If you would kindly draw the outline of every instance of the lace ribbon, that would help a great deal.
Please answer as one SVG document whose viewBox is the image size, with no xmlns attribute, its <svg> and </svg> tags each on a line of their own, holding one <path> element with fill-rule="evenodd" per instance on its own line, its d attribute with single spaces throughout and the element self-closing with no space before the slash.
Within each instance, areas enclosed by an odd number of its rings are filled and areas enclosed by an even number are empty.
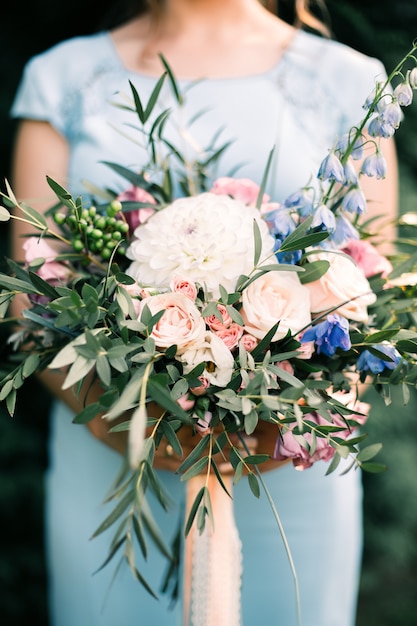
<svg viewBox="0 0 417 626">
<path fill-rule="evenodd" d="M 208 486 L 213 510 L 214 528 L 208 519 L 204 531 L 200 534 L 194 525 L 187 537 L 185 544 L 184 596 L 184 626 L 241 626 L 241 585 L 243 568 L 241 543 L 235 522 L 232 498 L 224 490 L 214 475 L 209 477 Z M 187 481 L 187 514 L 198 492 L 206 484 L 207 476 L 199 475 Z M 222 478 L 229 492 L 232 493 L 232 476 L 227 476 Z"/>
</svg>

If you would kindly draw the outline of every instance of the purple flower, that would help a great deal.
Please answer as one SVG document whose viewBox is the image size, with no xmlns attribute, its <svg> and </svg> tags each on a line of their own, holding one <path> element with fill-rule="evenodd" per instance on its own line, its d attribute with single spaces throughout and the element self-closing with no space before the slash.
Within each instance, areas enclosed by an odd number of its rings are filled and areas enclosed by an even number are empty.
<svg viewBox="0 0 417 626">
<path fill-rule="evenodd" d="M 385 105 L 385 106 L 380 112 L 380 116 L 383 122 L 390 125 L 395 129 L 398 128 L 402 119 L 402 112 L 398 102 L 393 101 Z"/>
<path fill-rule="evenodd" d="M 352 157 L 349 157 L 344 166 L 345 184 L 348 185 L 354 185 L 358 184 L 358 176 L 357 171 L 353 163 Z"/>
<path fill-rule="evenodd" d="M 321 353 L 329 357 L 334 355 L 338 347 L 347 352 L 351 347 L 351 342 L 349 334 L 349 324 L 347 319 L 335 313 L 327 316 L 326 320 L 315 325 L 306 330 L 301 339 L 302 343 L 310 341 L 314 341 L 317 347 L 317 353 Z"/>
<path fill-rule="evenodd" d="M 315 210 L 313 220 L 311 224 L 312 228 L 316 228 L 327 231 L 330 233 L 334 232 L 336 225 L 335 217 L 333 213 L 326 205 L 322 204 Z"/>
<path fill-rule="evenodd" d="M 340 183 L 344 183 L 344 171 L 343 166 L 341 162 L 334 152 L 330 152 L 325 158 L 320 165 L 319 170 L 317 175 L 320 180 L 333 180 Z"/>
<path fill-rule="evenodd" d="M 408 82 L 402 82 L 396 86 L 394 91 L 394 95 L 397 99 L 399 106 L 408 106 L 412 103 L 413 97 L 413 92 L 411 87 Z"/>
<path fill-rule="evenodd" d="M 336 228 L 334 232 L 331 236 L 331 240 L 334 245 L 338 248 L 344 247 L 347 243 L 353 239 L 355 240 L 359 239 L 359 234 L 357 230 L 350 221 L 349 219 L 342 215 L 336 216 Z"/>
<path fill-rule="evenodd" d="M 355 213 L 359 215 L 366 211 L 366 199 L 364 193 L 357 185 L 348 191 L 345 195 L 342 201 L 341 208 L 351 213 Z"/>
<path fill-rule="evenodd" d="M 302 188 L 287 197 L 284 203 L 285 207 L 297 210 L 300 216 L 305 217 L 309 215 L 313 212 L 314 193 L 312 189 Z"/>
<path fill-rule="evenodd" d="M 379 137 L 388 138 L 392 137 L 395 133 L 395 128 L 389 124 L 385 123 L 380 117 L 376 117 L 371 120 L 368 129 L 369 135 L 373 137 Z"/>
<path fill-rule="evenodd" d="M 279 252 L 279 249 L 286 237 L 294 231 L 296 227 L 296 224 L 290 213 L 287 209 L 277 209 L 264 215 L 264 218 L 268 225 L 269 230 L 275 239 L 274 250 L 277 260 L 282 263 L 296 264 L 301 258 L 302 254 L 301 250 L 286 252 Z"/>
<path fill-rule="evenodd" d="M 385 178 L 386 173 L 387 169 L 387 164 L 385 158 L 380 150 L 378 150 L 373 154 L 367 156 L 362 163 L 361 172 L 369 177 L 375 176 L 377 179 L 381 179 Z"/>
<path fill-rule="evenodd" d="M 417 67 L 415 67 L 409 72 L 408 77 L 409 83 L 412 89 L 417 89 Z"/>
<path fill-rule="evenodd" d="M 363 154 L 363 149 L 364 141 L 362 137 L 358 137 L 355 141 L 351 149 L 350 155 L 353 160 L 358 160 L 362 158 Z M 336 146 L 336 150 L 339 154 L 343 156 L 347 152 L 350 145 L 351 141 L 349 134 L 345 133 L 339 140 Z"/>
<path fill-rule="evenodd" d="M 357 367 L 358 371 L 367 372 L 369 371 L 375 374 L 383 372 L 385 368 L 392 370 L 396 367 L 401 360 L 401 356 L 394 346 L 387 344 L 377 344 L 372 347 L 389 357 L 385 360 L 373 354 L 368 350 L 364 350 L 360 355 L 357 361 Z"/>
</svg>

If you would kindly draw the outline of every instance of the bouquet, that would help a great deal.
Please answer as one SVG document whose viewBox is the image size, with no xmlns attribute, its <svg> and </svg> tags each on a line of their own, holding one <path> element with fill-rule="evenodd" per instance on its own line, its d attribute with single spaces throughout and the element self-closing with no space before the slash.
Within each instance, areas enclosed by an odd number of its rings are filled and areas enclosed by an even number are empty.
<svg viewBox="0 0 417 626">
<path fill-rule="evenodd" d="M 153 462 L 158 449 L 181 458 L 177 480 L 186 481 L 190 497 L 184 531 L 193 536 L 197 552 L 199 537 L 208 535 L 215 516 L 233 519 L 232 504 L 233 486 L 245 475 L 255 498 L 265 487 L 261 471 L 272 461 L 290 462 L 300 471 L 320 460 L 329 461 L 328 473 L 333 472 L 344 458 L 344 471 L 359 468 L 377 473 L 385 468 L 373 459 L 382 447 L 377 443 L 367 445 L 363 427 L 370 407 L 359 399 L 359 387 L 371 383 L 388 401 L 390 385 L 402 385 L 405 400 L 417 380 L 417 354 L 415 255 L 379 253 L 366 220 L 366 199 L 360 185 L 362 175 L 384 178 L 386 166 L 379 139 L 392 136 L 403 118 L 402 107 L 410 105 L 417 82 L 414 46 L 384 83 L 378 83 L 364 105 L 364 118 L 333 146 L 323 160 L 315 180 L 279 203 L 265 193 L 272 153 L 266 161 L 263 181 L 224 177 L 211 180 L 210 169 L 227 146 L 213 152 L 205 161 L 187 162 L 179 150 L 163 136 L 169 109 L 155 116 L 155 106 L 164 81 L 169 80 L 180 107 L 183 97 L 168 64 L 146 105 L 132 84 L 132 109 L 148 142 L 149 161 L 141 173 L 108 162 L 127 182 L 124 194 L 98 189 L 89 202 L 74 196 L 52 179 L 47 179 L 58 200 L 45 216 L 15 198 L 9 184 L 0 209 L 0 220 L 23 219 L 35 232 L 24 242 L 25 264 L 8 261 L 10 272 L 0 275 L 0 310 L 3 323 L 11 324 L 10 342 L 13 348 L 1 386 L 0 398 L 13 416 L 18 392 L 28 377 L 48 369 L 66 372 L 62 389 L 73 389 L 87 401 L 73 421 L 82 425 L 100 414 L 114 432 L 129 431 L 126 462 L 109 499 L 116 505 L 97 531 L 97 535 L 118 524 L 104 566 L 121 550 L 138 580 L 155 595 L 135 563 L 135 546 L 145 554 L 147 541 L 154 540 L 168 560 L 165 588 L 174 590 L 178 559 L 155 526 L 146 500 L 151 491 L 164 508 L 168 503 Z M 24 297 L 27 301 L 20 319 L 6 317 L 11 301 Z M 253 450 L 252 441 L 267 427 L 271 449 Z M 85 389 L 97 383 L 103 388 L 98 400 L 89 403 Z M 194 435 L 192 449 L 186 456 L 181 445 L 184 432 Z M 230 523 L 227 544 L 238 549 L 238 540 Z M 239 558 L 229 558 L 239 581 Z"/>
</svg>

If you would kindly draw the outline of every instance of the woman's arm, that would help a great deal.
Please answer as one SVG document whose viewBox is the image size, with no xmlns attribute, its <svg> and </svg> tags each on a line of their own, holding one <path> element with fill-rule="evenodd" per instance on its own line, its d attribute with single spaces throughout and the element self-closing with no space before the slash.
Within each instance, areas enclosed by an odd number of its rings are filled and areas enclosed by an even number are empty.
<svg viewBox="0 0 417 626">
<path fill-rule="evenodd" d="M 367 200 L 367 213 L 360 218 L 362 222 L 375 218 L 369 225 L 369 231 L 377 235 L 375 241 L 379 251 L 383 254 L 391 254 L 395 253 L 395 246 L 393 243 L 397 237 L 397 228 L 399 195 L 398 182 L 398 166 L 395 142 L 393 138 L 388 139 L 381 139 L 380 147 L 387 164 L 387 173 L 385 178 L 378 180 L 373 177 L 361 176 L 361 187 Z"/>
</svg>

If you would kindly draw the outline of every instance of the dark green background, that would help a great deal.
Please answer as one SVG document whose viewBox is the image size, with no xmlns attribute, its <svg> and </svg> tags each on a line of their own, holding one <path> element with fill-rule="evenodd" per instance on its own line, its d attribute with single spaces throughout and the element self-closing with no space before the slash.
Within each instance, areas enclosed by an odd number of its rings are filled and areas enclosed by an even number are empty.
<svg viewBox="0 0 417 626">
<path fill-rule="evenodd" d="M 384 475 L 364 475 L 365 499 L 365 547 L 357 626 L 415 626 L 417 621 L 417 399 L 414 393 L 410 404 L 405 409 L 397 393 L 390 407 L 385 407 L 379 398 L 372 396 L 373 406 L 367 430 L 372 441 L 381 441 L 385 444 L 380 459 L 390 467 Z M 46 586 L 43 556 L 42 481 L 47 462 L 46 448 L 48 399 L 36 383 L 29 382 L 18 404 L 17 415 L 12 419 L 0 405 L 0 623 L 4 626 L 18 626 L 29 623 L 48 624 L 46 612 Z M 0 33 L 0 182 L 9 176 L 9 161 L 14 128 L 7 116 L 25 61 L 34 54 L 67 37 L 91 32 L 103 14 L 113 3 L 108 0 L 100 2 L 80 0 L 60 4 L 49 0 L 29 4 L 10 3 L 1 10 Z M 417 35 L 417 1 L 411 0 L 329 0 L 327 4 L 334 33 L 336 38 L 372 56 L 380 57 L 389 72 L 406 52 Z M 417 101 L 405 112 L 406 118 L 396 136 L 400 168 L 400 190 L 401 212 L 417 211 Z M 0 231 L 0 268 L 7 253 L 7 225 L 2 224 Z M 286 19 L 291 19 L 291 1 L 281 0 L 279 13 Z M 0 351 L 5 349 L 5 334 L 0 329 Z M 409 228 L 403 235 L 413 238 L 416 233 Z"/>
</svg>

